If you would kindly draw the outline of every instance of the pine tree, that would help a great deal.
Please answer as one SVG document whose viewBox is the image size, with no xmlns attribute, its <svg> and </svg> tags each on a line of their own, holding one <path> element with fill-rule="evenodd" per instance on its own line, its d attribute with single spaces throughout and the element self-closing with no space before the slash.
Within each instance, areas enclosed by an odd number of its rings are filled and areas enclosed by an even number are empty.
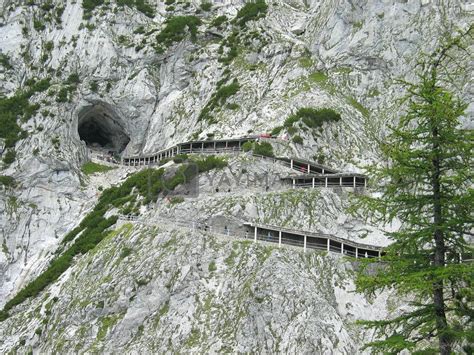
<svg viewBox="0 0 474 355">
<path fill-rule="evenodd" d="M 454 61 L 455 54 L 466 50 L 465 42 L 472 39 L 472 27 L 461 35 L 444 43 L 437 51 L 419 66 L 416 83 L 403 82 L 407 91 L 405 113 L 396 126 L 392 127 L 382 147 L 382 153 L 387 162 L 384 166 L 372 166 L 367 169 L 370 177 L 380 188 L 379 194 L 358 197 L 353 207 L 382 222 L 390 222 L 396 219 L 402 223 L 399 230 L 388 234 L 392 242 L 379 261 L 363 261 L 356 280 L 357 291 L 371 294 L 384 289 L 393 289 L 409 301 L 410 307 L 390 319 L 360 322 L 366 327 L 376 329 L 377 340 L 365 345 L 376 351 L 397 352 L 402 350 L 436 352 L 447 354 L 462 347 L 468 353 L 472 352 L 474 340 L 474 289 L 474 266 L 462 258 L 472 254 L 472 246 L 468 241 L 472 235 L 474 215 L 473 160 L 474 135 L 472 130 L 461 129 L 460 118 L 468 106 L 446 88 L 446 76 L 442 74 Z"/>
</svg>

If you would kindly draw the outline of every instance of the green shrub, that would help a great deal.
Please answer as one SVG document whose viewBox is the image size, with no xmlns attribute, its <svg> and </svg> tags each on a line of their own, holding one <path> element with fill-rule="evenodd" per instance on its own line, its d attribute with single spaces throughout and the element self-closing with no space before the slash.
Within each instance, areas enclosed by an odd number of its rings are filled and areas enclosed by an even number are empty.
<svg viewBox="0 0 474 355">
<path fill-rule="evenodd" d="M 178 164 L 181 163 L 182 163 L 188 159 L 188 155 L 186 154 L 180 154 L 176 155 L 176 156 L 172 158 L 173 162 Z"/>
<path fill-rule="evenodd" d="M 53 41 L 49 41 L 44 44 L 44 49 L 49 52 L 53 51 L 54 45 Z"/>
<path fill-rule="evenodd" d="M 242 150 L 245 152 L 251 151 L 253 148 L 254 143 L 250 141 L 245 142 L 242 146 Z"/>
<path fill-rule="evenodd" d="M 83 16 L 84 19 L 88 19 L 90 18 L 92 13 L 96 7 L 103 5 L 104 1 L 105 0 L 83 0 L 82 2 L 82 6 L 84 11 Z"/>
<path fill-rule="evenodd" d="M 224 15 L 222 15 L 217 17 L 211 22 L 211 26 L 215 27 L 219 27 L 226 22 L 227 22 L 227 17 Z"/>
<path fill-rule="evenodd" d="M 115 168 L 99 164 L 92 162 L 86 162 L 88 163 L 83 164 L 81 168 L 81 170 L 84 174 L 89 175 L 96 173 L 100 173 L 109 171 L 115 169 Z"/>
<path fill-rule="evenodd" d="M 235 19 L 235 23 L 243 27 L 245 26 L 247 22 L 251 21 L 256 20 L 265 16 L 267 11 L 268 7 L 264 0 L 258 0 L 255 2 L 250 2 L 243 6 L 238 12 Z"/>
<path fill-rule="evenodd" d="M 46 78 L 35 82 L 30 85 L 30 90 L 28 91 L 28 95 L 30 95 L 30 96 L 37 92 L 43 92 L 47 90 L 50 86 L 51 85 L 50 80 L 49 78 Z"/>
<path fill-rule="evenodd" d="M 273 149 L 272 145 L 270 143 L 266 142 L 256 142 L 253 149 L 255 154 L 260 155 L 271 157 L 273 157 L 274 156 Z"/>
<path fill-rule="evenodd" d="M 284 127 L 282 126 L 278 126 L 272 129 L 274 130 L 271 131 L 271 135 L 277 136 L 275 135 L 277 135 L 281 132 Z"/>
<path fill-rule="evenodd" d="M 10 63 L 9 57 L 5 54 L 4 53 L 0 53 L 0 66 L 2 66 L 7 70 L 12 69 L 12 65 Z"/>
<path fill-rule="evenodd" d="M 90 90 L 93 92 L 97 92 L 98 90 L 98 86 L 97 82 L 94 81 L 90 83 Z"/>
<path fill-rule="evenodd" d="M 17 141 L 26 137 L 26 132 L 23 131 L 17 123 L 18 119 L 26 121 L 34 115 L 39 108 L 39 104 L 30 104 L 29 99 L 34 93 L 46 90 L 49 86 L 49 79 L 44 79 L 37 82 L 33 81 L 30 81 L 30 87 L 24 91 L 19 91 L 9 98 L 4 97 L 0 97 L 0 138 L 4 138 L 6 147 L 13 147 Z"/>
<path fill-rule="evenodd" d="M 300 120 L 300 117 L 297 115 L 290 115 L 284 122 L 284 127 L 288 128 L 289 127 L 294 126 L 292 125 Z"/>
<path fill-rule="evenodd" d="M 170 199 L 170 202 L 172 205 L 177 204 L 184 202 L 184 198 L 181 196 L 175 196 Z"/>
<path fill-rule="evenodd" d="M 45 26 L 44 24 L 40 19 L 34 18 L 33 21 L 33 26 L 36 31 L 41 31 L 45 30 Z"/>
<path fill-rule="evenodd" d="M 194 42 L 196 39 L 198 26 L 201 24 L 201 20 L 194 16 L 175 16 L 168 19 L 165 23 L 165 27 L 156 37 L 158 47 L 157 48 L 158 52 L 162 52 L 174 43 L 183 40 L 186 34 L 189 32 L 191 36 L 191 40 Z"/>
<path fill-rule="evenodd" d="M 295 135 L 292 139 L 293 142 L 297 144 L 303 144 L 303 140 L 301 136 L 297 135 Z"/>
<path fill-rule="evenodd" d="M 208 2 L 203 2 L 200 6 L 200 8 L 204 11 L 210 11 L 212 7 L 212 3 Z"/>
<path fill-rule="evenodd" d="M 208 266 L 208 268 L 209 272 L 213 272 L 217 270 L 217 268 L 215 262 L 216 261 L 211 261 Z"/>
<path fill-rule="evenodd" d="M 331 109 L 323 108 L 324 109 L 304 108 L 300 108 L 295 114 L 291 115 L 285 120 L 284 125 L 287 129 L 290 134 L 295 133 L 296 129 L 292 126 L 296 123 L 302 121 L 307 127 L 315 129 L 321 127 L 324 122 L 338 122 L 341 118 L 340 114 Z"/>
<path fill-rule="evenodd" d="M 128 256 L 132 253 L 133 250 L 132 249 L 128 247 L 124 247 L 121 252 L 120 255 L 121 258 L 124 258 Z"/>
<path fill-rule="evenodd" d="M 311 128 L 316 128 L 322 126 L 324 122 L 332 122 L 330 121 L 338 122 L 341 118 L 340 114 L 331 109 L 327 109 L 325 108 L 321 109 L 305 108 L 300 108 L 297 112 L 297 116 L 301 118 L 306 125 Z"/>
<path fill-rule="evenodd" d="M 210 100 L 202 110 L 199 117 L 199 120 L 205 120 L 211 122 L 212 118 L 211 113 L 218 107 L 224 105 L 228 98 L 236 94 L 240 90 L 240 85 L 237 79 L 234 79 L 231 84 L 227 85 L 222 84 L 229 79 L 225 78 L 218 82 L 217 86 L 217 90 L 212 96 Z"/>
<path fill-rule="evenodd" d="M 16 184 L 16 182 L 14 178 L 10 176 L 2 175 L 0 175 L 0 185 L 2 185 L 6 187 L 14 187 Z"/>
<path fill-rule="evenodd" d="M 136 0 L 135 3 L 136 9 L 141 12 L 146 16 L 150 18 L 153 18 L 155 15 L 155 11 L 153 7 L 148 4 L 145 0 Z"/>
<path fill-rule="evenodd" d="M 297 128 L 293 126 L 291 126 L 287 128 L 287 132 L 291 135 L 296 134 L 297 132 Z"/>
<path fill-rule="evenodd" d="M 66 84 L 79 84 L 80 82 L 79 74 L 77 73 L 73 73 L 69 75 L 66 81 Z"/>
<path fill-rule="evenodd" d="M 68 87 L 62 87 L 58 93 L 56 97 L 56 102 L 61 103 L 68 102 L 69 100 L 69 91 L 70 91 Z"/>
<path fill-rule="evenodd" d="M 216 169 L 221 169 L 227 166 L 228 164 L 226 160 L 224 158 L 210 155 L 212 156 L 207 156 L 206 158 L 193 161 L 197 164 L 198 168 L 198 172 L 205 172 Z"/>
<path fill-rule="evenodd" d="M 4 155 L 3 159 L 3 163 L 7 166 L 8 166 L 14 162 L 16 158 L 16 152 L 14 149 L 10 148 L 11 149 L 8 149 Z"/>
</svg>

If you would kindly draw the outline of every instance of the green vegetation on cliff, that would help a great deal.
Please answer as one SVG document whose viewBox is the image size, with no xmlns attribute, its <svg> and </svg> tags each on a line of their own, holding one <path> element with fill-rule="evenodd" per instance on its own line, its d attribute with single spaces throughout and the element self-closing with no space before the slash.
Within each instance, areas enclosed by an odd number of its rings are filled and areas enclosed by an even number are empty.
<svg viewBox="0 0 474 355">
<path fill-rule="evenodd" d="M 295 124 L 299 122 L 303 122 L 308 128 L 316 129 L 321 127 L 326 122 L 335 122 L 340 121 L 341 117 L 339 113 L 331 109 L 325 108 L 320 109 L 308 108 L 300 108 L 296 113 L 291 115 L 287 118 L 282 126 L 275 127 L 272 132 L 272 134 L 278 134 L 282 129 L 286 128 L 289 133 L 292 134 L 296 132 Z"/>
<path fill-rule="evenodd" d="M 80 224 L 64 237 L 57 257 L 53 259 L 47 269 L 20 291 L 9 301 L 5 304 L 4 308 L 0 313 L 0 322 L 8 317 L 8 311 L 28 298 L 37 296 L 42 290 L 55 281 L 70 267 L 75 256 L 84 254 L 91 250 L 107 236 L 109 228 L 116 223 L 118 216 L 105 217 L 106 213 L 113 208 L 120 208 L 131 203 L 136 205 L 147 204 L 158 199 L 160 194 L 166 194 L 197 176 L 200 172 L 204 172 L 225 167 L 228 163 L 220 157 L 209 156 L 203 159 L 195 159 L 180 166 L 171 177 L 164 178 L 165 169 L 146 169 L 134 174 L 119 186 L 112 187 L 103 191 L 95 208 L 82 220 Z M 72 245 L 67 246 L 72 241 Z"/>
<path fill-rule="evenodd" d="M 157 42 L 156 49 L 157 53 L 162 53 L 169 47 L 176 42 L 182 41 L 185 37 L 187 33 L 190 33 L 191 40 L 194 42 L 196 39 L 198 26 L 201 24 L 201 20 L 195 16 L 175 16 L 166 20 L 165 26 L 162 30 L 156 37 Z"/>
</svg>

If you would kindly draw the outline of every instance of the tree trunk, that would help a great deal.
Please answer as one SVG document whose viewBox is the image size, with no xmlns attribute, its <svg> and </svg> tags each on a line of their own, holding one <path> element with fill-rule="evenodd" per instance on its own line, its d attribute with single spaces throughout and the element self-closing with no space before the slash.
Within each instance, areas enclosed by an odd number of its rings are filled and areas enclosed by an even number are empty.
<svg viewBox="0 0 474 355">
<path fill-rule="evenodd" d="M 432 180 L 433 196 L 433 201 L 434 223 L 435 227 L 434 236 L 435 247 L 434 264 L 437 267 L 445 267 L 445 245 L 443 232 L 441 228 L 442 224 L 441 194 L 440 177 L 440 162 L 439 145 L 437 141 L 438 137 L 438 130 L 436 126 L 433 129 L 433 137 L 434 141 L 433 150 L 435 152 L 435 156 L 433 162 L 434 171 Z M 439 346 L 441 355 L 449 355 L 451 352 L 451 342 L 447 334 L 445 333 L 448 327 L 445 311 L 444 288 L 443 281 L 440 280 L 433 283 L 433 298 L 436 321 L 436 326 L 438 334 Z"/>
</svg>

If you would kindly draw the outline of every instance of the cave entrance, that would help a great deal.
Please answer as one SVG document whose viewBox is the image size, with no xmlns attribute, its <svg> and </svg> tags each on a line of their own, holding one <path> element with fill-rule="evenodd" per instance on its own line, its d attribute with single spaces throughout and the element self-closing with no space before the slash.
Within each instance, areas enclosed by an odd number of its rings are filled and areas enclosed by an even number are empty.
<svg viewBox="0 0 474 355">
<path fill-rule="evenodd" d="M 78 115 L 78 133 L 81 140 L 85 142 L 88 147 L 94 149 L 107 151 L 111 153 L 121 153 L 129 143 L 130 139 L 124 127 L 124 122 L 116 113 L 111 106 L 105 103 L 101 103 L 83 108 Z"/>
</svg>

